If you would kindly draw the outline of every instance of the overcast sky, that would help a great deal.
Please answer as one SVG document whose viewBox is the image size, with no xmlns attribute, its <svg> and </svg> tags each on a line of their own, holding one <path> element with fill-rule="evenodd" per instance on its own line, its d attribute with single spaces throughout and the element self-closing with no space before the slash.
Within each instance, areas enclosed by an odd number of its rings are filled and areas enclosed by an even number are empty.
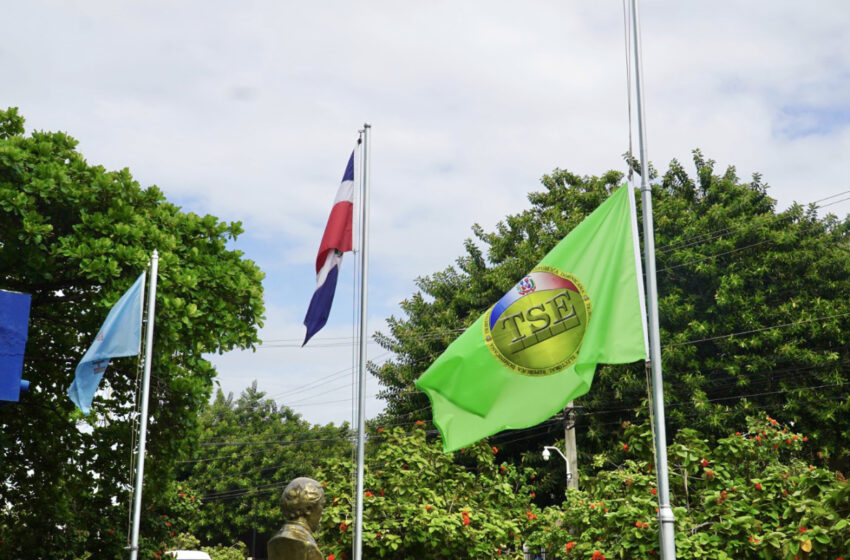
<svg viewBox="0 0 850 560">
<path fill-rule="evenodd" d="M 222 389 L 237 393 L 257 379 L 260 389 L 315 423 L 351 421 L 352 257 L 347 254 L 330 324 L 302 350 L 303 317 L 316 282 L 312 262 L 349 154 L 364 121 L 372 124 L 372 167 L 370 331 L 384 329 L 384 322 L 415 289 L 414 279 L 454 264 L 474 222 L 490 230 L 501 218 L 527 208 L 526 194 L 539 187 L 539 177 L 557 167 L 591 175 L 624 168 L 621 157 L 628 147 L 627 91 L 622 1 L 505 2 L 501 1 L 364 2 L 224 1 L 26 1 L 7 4 L 0 44 L 0 105 L 19 107 L 31 129 L 64 130 L 76 138 L 87 161 L 113 169 L 128 167 L 142 186 L 156 184 L 184 210 L 243 222 L 246 232 L 235 245 L 264 270 L 267 316 L 261 349 L 215 357 Z M 660 170 L 676 157 L 693 170 L 689 152 L 698 147 L 722 169 L 734 164 L 743 179 L 760 172 L 783 208 L 793 201 L 808 202 L 850 189 L 850 47 L 850 8 L 845 1 L 641 2 L 648 156 Z M 828 208 L 841 216 L 850 211 L 850 201 Z M 368 355 L 380 362 L 384 351 L 372 343 Z M 381 411 L 381 402 L 369 399 L 368 416 Z"/>
</svg>

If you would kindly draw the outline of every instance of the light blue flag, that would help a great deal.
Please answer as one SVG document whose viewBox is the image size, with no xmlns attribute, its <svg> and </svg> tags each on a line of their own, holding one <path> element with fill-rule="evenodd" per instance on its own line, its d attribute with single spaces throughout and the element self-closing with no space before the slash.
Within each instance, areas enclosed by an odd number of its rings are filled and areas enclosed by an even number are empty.
<svg viewBox="0 0 850 560">
<path fill-rule="evenodd" d="M 121 298 L 110 311 L 95 340 L 76 368 L 75 379 L 68 391 L 70 398 L 84 414 L 88 414 L 95 393 L 111 358 L 138 355 L 141 347 L 141 331 L 145 274 L 143 272 L 133 285 Z"/>
</svg>

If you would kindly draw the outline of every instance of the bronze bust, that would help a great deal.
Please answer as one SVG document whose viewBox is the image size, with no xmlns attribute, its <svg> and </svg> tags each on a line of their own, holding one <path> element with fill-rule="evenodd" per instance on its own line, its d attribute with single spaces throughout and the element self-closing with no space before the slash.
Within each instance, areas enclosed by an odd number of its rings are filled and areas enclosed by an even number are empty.
<svg viewBox="0 0 850 560">
<path fill-rule="evenodd" d="M 291 481 L 284 490 L 281 497 L 281 507 L 285 522 L 282 528 L 268 541 L 268 548 L 269 560 L 324 560 L 323 556 L 319 550 L 312 533 L 317 530 L 323 509 L 324 503 L 324 492 L 320 484 L 315 480 L 304 477 L 300 477 Z"/>
</svg>

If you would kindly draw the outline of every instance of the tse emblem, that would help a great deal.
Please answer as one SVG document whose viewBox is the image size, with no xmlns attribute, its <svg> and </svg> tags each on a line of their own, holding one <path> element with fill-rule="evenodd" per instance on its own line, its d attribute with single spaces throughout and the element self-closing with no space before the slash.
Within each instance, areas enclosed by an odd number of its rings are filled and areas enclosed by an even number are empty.
<svg viewBox="0 0 850 560">
<path fill-rule="evenodd" d="M 552 375 L 572 365 L 577 358 L 592 310 L 590 299 L 580 281 L 574 276 L 550 266 L 541 265 L 537 267 L 506 294 L 485 314 L 483 328 L 484 341 L 495 357 L 508 368 L 518 373 L 531 376 Z"/>
</svg>

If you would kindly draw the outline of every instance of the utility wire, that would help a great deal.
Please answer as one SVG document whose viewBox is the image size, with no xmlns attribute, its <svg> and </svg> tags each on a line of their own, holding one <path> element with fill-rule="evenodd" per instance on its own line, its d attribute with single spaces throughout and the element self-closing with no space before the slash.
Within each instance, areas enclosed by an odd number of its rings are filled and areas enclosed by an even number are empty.
<svg viewBox="0 0 850 560">
<path fill-rule="evenodd" d="M 507 445 L 540 436 L 554 424 L 560 423 L 561 418 L 553 418 L 528 429 L 508 432 L 491 436 L 488 441 L 502 445 Z M 269 493 L 286 484 L 286 481 L 255 486 L 242 487 L 229 490 L 209 493 L 202 498 L 204 501 L 227 500 L 250 495 L 257 495 Z M 775 391 L 739 395 L 735 398 L 746 399 L 779 394 L 808 389 L 817 389 L 850 385 L 850 381 L 845 383 L 827 384 Z M 733 409 L 722 411 L 713 411 L 710 413 L 720 415 L 739 414 L 772 407 L 772 405 L 754 406 L 747 409 Z M 693 402 L 681 402 L 668 405 L 671 409 L 694 406 Z M 621 424 L 622 420 L 593 424 L 597 426 Z M 724 397 L 705 401 L 711 403 L 716 403 L 734 397 Z M 638 412 L 633 408 L 623 408 L 622 412 Z M 580 417 L 593 415 L 595 413 L 582 411 Z M 704 414 L 698 411 L 685 416 L 692 417 Z M 428 435 L 438 434 L 437 430 L 427 430 Z M 845 400 L 847 397 L 836 397 L 828 400 Z M 381 467 L 384 465 L 370 465 L 371 468 Z M 266 470 L 274 467 L 267 467 L 260 470 Z M 369 439 L 381 439 L 373 436 Z M 249 474 L 250 471 L 241 474 Z"/>
<path fill-rule="evenodd" d="M 806 320 L 796 321 L 754 329 L 739 331 L 731 333 L 698 339 L 662 345 L 662 349 L 673 348 L 688 345 L 696 344 L 748 335 L 771 330 L 819 322 L 826 320 L 850 316 L 850 312 L 818 317 Z M 343 402 L 347 402 L 347 399 L 331 401 L 312 402 L 308 398 L 294 403 L 284 404 L 288 407 L 297 406 L 312 406 L 324 404 L 337 404 Z M 407 393 L 415 393 L 419 391 L 412 387 L 405 389 L 396 393 L 392 396 L 398 396 Z M 408 365 L 419 363 L 424 363 L 430 361 L 431 356 L 405 364 Z M 342 387 L 338 387 L 334 389 L 322 389 L 323 394 L 337 390 Z M 374 394 L 369 398 L 377 398 L 379 394 Z"/>
<path fill-rule="evenodd" d="M 302 343 L 295 342 L 293 343 L 277 343 L 267 344 L 265 343 L 258 345 L 258 349 L 281 348 L 300 348 L 304 347 Z M 351 341 L 347 341 L 345 342 L 337 342 L 315 343 L 311 342 L 309 348 L 349 347 L 354 343 Z M 369 340 L 366 344 L 376 344 L 377 342 L 373 340 Z"/>
<path fill-rule="evenodd" d="M 731 338 L 737 336 L 747 335 L 770 330 L 822 321 L 828 319 L 850 316 L 850 313 L 843 313 L 833 315 L 818 317 L 812 319 L 792 322 L 776 325 L 750 330 L 715 336 L 701 339 L 663 345 L 662 348 L 672 348 L 686 345 L 697 344 L 705 342 Z"/>
<path fill-rule="evenodd" d="M 298 339 L 271 339 L 260 342 L 260 345 L 265 345 L 268 347 L 302 347 Z M 337 346 L 350 345 L 354 343 L 353 337 L 338 337 L 333 341 L 330 339 L 323 339 L 319 342 L 325 341 L 324 344 Z M 450 329 L 437 333 L 424 333 L 417 338 L 421 340 L 430 340 L 442 338 L 444 332 L 456 332 L 464 329 Z M 368 343 L 377 343 L 373 340 Z M 312 342 L 310 347 L 313 347 Z"/>
<path fill-rule="evenodd" d="M 699 244 L 722 237 L 727 233 L 734 232 L 749 227 L 752 223 L 745 223 L 726 227 L 682 239 L 657 248 L 656 252 L 665 253 L 677 249 Z M 846 190 L 806 204 L 802 204 L 805 206 L 816 205 L 814 209 L 821 209 L 850 199 L 846 198 L 823 205 L 817 206 L 817 203 L 850 193 L 850 190 Z M 766 215 L 775 220 L 782 216 L 773 214 L 771 215 Z"/>
<path fill-rule="evenodd" d="M 813 390 L 850 385 L 850 381 L 839 383 L 822 383 L 815 385 L 808 385 L 788 387 L 771 391 L 763 391 L 755 393 L 742 393 L 702 399 L 702 402 L 712 403 L 730 400 L 740 400 L 772 395 L 783 394 L 808 390 Z M 201 445 L 207 447 L 236 446 L 263 445 L 295 445 L 309 443 L 350 441 L 353 436 L 338 436 L 329 438 L 318 438 L 295 440 L 234 441 L 220 442 L 202 442 Z M 627 405 L 620 408 L 599 410 L 583 410 L 581 416 L 591 416 L 631 411 L 640 406 L 642 402 L 637 402 L 631 405 Z M 548 423 L 559 421 L 556 419 L 550 419 L 544 422 L 523 430 L 511 431 L 512 434 L 537 430 Z M 669 408 L 674 408 L 694 405 L 694 401 L 681 401 L 665 405 Z M 416 421 L 412 421 L 387 425 L 387 427 L 416 425 Z M 793 377 L 797 370 L 788 369 L 788 377 Z M 370 436 L 370 439 L 381 439 L 377 436 Z M 181 461 L 181 463 L 190 463 L 198 461 Z M 423 408 L 408 414 L 424 410 L 430 407 Z M 850 361 L 845 361 L 841 364 L 850 363 Z"/>
<path fill-rule="evenodd" d="M 815 204 L 841 196 L 846 194 L 850 194 L 850 190 L 846 190 L 823 198 L 814 201 L 808 204 Z M 829 206 L 827 205 L 822 205 L 818 207 Z M 844 200 L 849 200 L 847 199 L 841 199 Z M 832 204 L 834 203 L 829 203 Z"/>
<path fill-rule="evenodd" d="M 775 242 L 775 239 L 767 239 L 762 241 L 734 249 L 710 255 L 705 256 L 686 262 L 658 269 L 658 272 L 662 272 L 679 268 L 695 264 L 722 256 L 742 251 L 769 243 Z"/>
<path fill-rule="evenodd" d="M 774 329 L 812 323 L 846 316 L 850 315 L 850 313 L 843 313 L 800 321 L 792 322 L 755 329 L 740 331 L 732 333 L 699 339 L 664 345 L 663 348 L 671 348 L 686 345 L 695 344 L 747 335 Z M 314 406 L 326 404 L 336 404 L 342 402 L 347 402 L 347 399 L 333 401 L 311 402 L 307 400 L 298 401 L 297 406 Z M 400 391 L 395 392 L 392 396 L 396 397 L 408 394 L 415 394 L 420 392 L 412 386 L 408 387 Z M 430 358 L 424 358 L 413 363 L 430 361 Z M 712 379 L 703 373 L 702 375 L 709 383 Z M 831 350 L 842 349 L 843 346 L 828 348 Z M 370 398 L 377 398 L 381 393 L 370 395 Z M 724 371 L 720 370 L 718 377 L 724 377 Z M 754 375 L 754 372 L 744 372 L 748 375 Z M 680 372 L 680 374 L 686 374 L 689 372 Z"/>
<path fill-rule="evenodd" d="M 788 378 L 796 378 L 803 372 L 821 369 L 841 367 L 850 364 L 850 360 L 845 359 L 840 361 L 834 361 L 806 366 L 783 368 L 732 373 L 723 368 L 716 368 L 712 370 L 699 372 L 703 384 L 698 388 L 709 396 L 711 392 L 715 392 L 725 387 L 740 385 L 742 380 L 751 383 L 759 383 L 764 377 L 769 377 L 769 382 L 773 384 L 780 382 Z M 206 440 L 198 442 L 202 445 L 210 445 L 217 446 L 231 444 L 238 445 L 243 442 L 223 441 L 215 441 L 233 436 L 212 436 Z M 665 381 L 665 389 L 691 389 L 695 384 L 679 380 Z M 629 410 L 638 403 L 621 408 L 597 410 L 592 412 L 585 410 L 585 415 L 607 414 Z M 429 404 L 418 409 L 400 415 L 395 419 L 417 415 L 431 408 Z M 381 424 L 385 427 L 410 426 L 415 424 L 416 420 L 403 422 Z M 668 370 L 669 375 L 682 376 L 693 372 L 672 371 Z M 247 443 L 275 443 L 279 440 L 268 441 L 266 437 L 263 441 L 253 441 Z M 421 393 L 417 390 L 408 390 L 401 394 L 408 394 Z M 841 346 L 824 350 L 841 349 Z M 782 357 L 778 355 L 770 355 L 771 358 Z M 329 441 L 326 439 L 319 439 L 314 441 Z"/>
<path fill-rule="evenodd" d="M 758 383 L 761 378 L 770 376 L 770 383 L 774 384 L 789 378 L 797 378 L 801 372 L 844 366 L 850 364 L 850 360 L 845 360 L 807 366 L 746 372 L 745 380 Z M 715 392 L 724 387 L 739 385 L 743 374 L 730 374 L 722 369 L 717 369 L 715 375 L 711 376 L 704 373 L 700 376 L 706 380 L 707 387 L 700 387 L 706 394 L 706 402 L 714 400 L 710 393 Z M 266 438 L 261 441 L 216 441 L 210 439 L 199 442 L 203 446 L 214 446 L 237 445 L 272 444 L 280 443 L 281 440 L 270 440 Z M 583 416 L 589 416 L 629 411 L 635 407 L 641 406 L 641 402 L 634 402 L 623 407 L 611 409 L 593 410 L 583 409 Z M 665 382 L 665 389 L 684 388 L 690 388 L 694 385 L 681 381 Z M 384 427 L 413 426 L 417 420 L 385 424 L 381 424 Z M 410 417 L 431 408 L 430 404 L 421 408 L 405 413 L 399 417 Z M 340 438 L 320 438 L 309 440 L 298 440 L 302 443 L 336 441 Z M 728 398 L 744 398 L 750 395 L 740 394 Z M 684 373 L 673 371 L 672 375 L 684 375 Z M 233 436 L 220 436 L 219 439 Z M 718 380 L 724 381 L 718 384 Z"/>
</svg>

